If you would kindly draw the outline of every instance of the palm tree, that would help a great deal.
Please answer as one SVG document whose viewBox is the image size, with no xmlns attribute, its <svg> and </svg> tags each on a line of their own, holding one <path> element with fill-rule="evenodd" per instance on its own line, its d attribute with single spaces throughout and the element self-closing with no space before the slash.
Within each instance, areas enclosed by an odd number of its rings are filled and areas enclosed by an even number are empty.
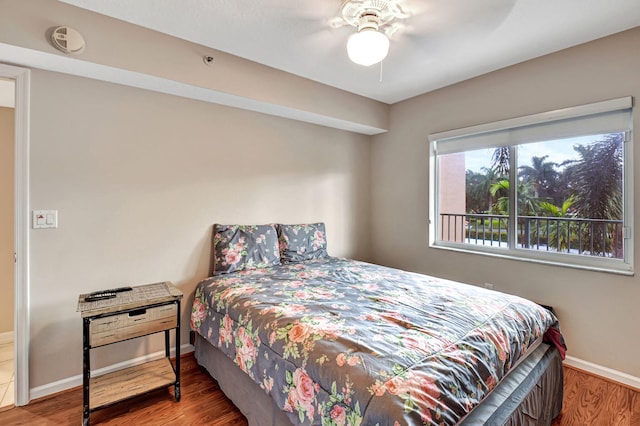
<svg viewBox="0 0 640 426">
<path fill-rule="evenodd" d="M 489 169 L 485 167 L 481 169 L 483 173 L 475 172 L 471 170 L 466 170 L 466 209 L 468 213 L 477 212 L 484 212 L 489 211 L 493 202 L 493 198 L 490 191 L 491 185 L 495 183 L 499 178 L 493 169 Z"/>
<path fill-rule="evenodd" d="M 539 215 L 543 216 L 558 217 L 567 217 L 570 215 L 569 210 L 577 201 L 577 197 L 574 195 L 572 195 L 562 203 L 560 207 L 553 204 L 549 202 L 540 202 L 538 206 L 539 211 Z"/>
<path fill-rule="evenodd" d="M 533 196 L 533 189 L 530 181 L 525 181 L 519 180 L 517 187 L 517 197 L 518 209 L 517 207 L 518 216 L 524 216 L 525 229 L 518 233 L 518 238 L 523 247 L 529 247 L 530 235 L 528 225 L 532 219 L 525 217 L 527 216 L 535 215 L 536 207 L 539 200 Z M 496 196 L 501 195 L 492 207 L 492 211 L 497 214 L 509 215 L 510 198 L 509 194 L 510 184 L 509 180 L 504 179 L 491 186 L 492 195 Z"/>
<path fill-rule="evenodd" d="M 485 200 L 484 194 L 480 190 L 481 184 L 484 178 L 484 174 L 470 170 L 466 170 L 465 177 L 465 197 L 466 213 L 477 213 L 485 210 L 483 204 Z"/>
<path fill-rule="evenodd" d="M 561 251 L 569 251 L 571 245 L 570 234 L 577 235 L 577 231 L 576 224 L 570 221 L 560 220 L 550 221 L 549 232 L 547 236 L 547 243 L 549 247 L 554 247 Z M 573 195 L 563 201 L 562 206 L 557 206 L 549 202 L 543 202 L 539 203 L 539 215 L 543 216 L 561 218 L 570 218 L 576 216 L 570 210 L 577 200 L 577 196 Z"/>
<path fill-rule="evenodd" d="M 509 146 L 503 146 L 495 149 L 493 153 L 491 163 L 492 169 L 496 171 L 499 175 L 503 176 L 507 176 L 509 174 L 510 166 L 510 150 Z"/>
<path fill-rule="evenodd" d="M 623 133 L 612 133 L 590 145 L 578 145 L 574 147 L 580 158 L 574 161 L 567 167 L 573 189 L 577 195 L 575 206 L 578 215 L 585 218 L 615 220 L 622 220 L 623 214 L 623 196 L 622 192 L 623 172 Z M 593 255 L 604 255 L 608 252 L 618 256 L 622 239 L 620 227 L 601 225 L 588 230 L 588 239 L 594 242 L 589 248 Z"/>
<path fill-rule="evenodd" d="M 568 160 L 558 164 L 561 170 L 558 174 L 556 182 L 556 187 L 552 198 L 554 204 L 562 204 L 563 201 L 575 194 L 574 185 L 575 180 L 571 168 L 566 166 L 574 163 L 574 160 Z"/>
<path fill-rule="evenodd" d="M 500 179 L 500 176 L 492 169 L 484 167 L 481 169 L 484 173 L 484 178 L 481 185 L 480 189 L 487 199 L 487 202 L 485 211 L 490 210 L 493 203 L 493 198 L 494 194 L 492 194 L 491 189 L 492 185 Z"/>
<path fill-rule="evenodd" d="M 520 166 L 520 177 L 525 179 L 531 181 L 534 193 L 534 197 L 539 198 L 552 198 L 556 182 L 558 178 L 558 172 L 556 171 L 557 163 L 546 161 L 545 160 L 550 156 L 546 155 L 541 157 L 533 156 L 531 159 L 532 166 Z"/>
<path fill-rule="evenodd" d="M 531 182 L 527 181 L 519 181 L 517 187 L 518 209 L 518 215 L 528 215 L 535 214 L 536 206 L 539 201 L 534 195 Z M 509 196 L 510 182 L 506 178 L 491 185 L 490 191 L 493 196 L 498 198 L 498 199 L 491 209 L 498 214 L 508 214 L 509 210 Z"/>
<path fill-rule="evenodd" d="M 496 202 L 491 206 L 492 213 L 497 214 L 508 215 L 509 211 L 510 202 L 509 193 L 510 183 L 507 179 L 503 179 L 491 185 L 490 192 L 493 197 L 498 197 Z"/>
<path fill-rule="evenodd" d="M 608 134 L 601 140 L 591 145 L 576 145 L 574 148 L 581 158 L 573 162 L 568 167 L 572 180 L 572 185 L 579 198 L 575 207 L 583 218 L 614 219 L 618 220 L 622 218 L 622 187 L 623 165 L 622 157 L 623 133 Z"/>
</svg>

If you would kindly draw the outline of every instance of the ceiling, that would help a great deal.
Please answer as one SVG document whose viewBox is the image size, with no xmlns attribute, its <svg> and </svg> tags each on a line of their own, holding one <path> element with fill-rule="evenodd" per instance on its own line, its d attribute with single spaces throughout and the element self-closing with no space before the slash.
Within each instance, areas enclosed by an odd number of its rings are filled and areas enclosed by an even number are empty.
<svg viewBox="0 0 640 426">
<path fill-rule="evenodd" d="M 640 0 L 402 0 L 411 14 L 392 38 L 389 56 L 379 65 L 365 67 L 351 63 L 346 54 L 346 41 L 356 28 L 337 24 L 342 0 L 188 0 L 61 0 L 74 5 L 200 44 L 363 96 L 390 104 L 501 68 L 625 30 L 640 25 Z"/>
</svg>

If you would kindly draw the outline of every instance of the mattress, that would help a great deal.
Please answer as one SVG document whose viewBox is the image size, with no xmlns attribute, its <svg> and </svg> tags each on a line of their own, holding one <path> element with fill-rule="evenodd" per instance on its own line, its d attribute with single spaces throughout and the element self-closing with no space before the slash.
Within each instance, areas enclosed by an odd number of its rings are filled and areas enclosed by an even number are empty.
<svg viewBox="0 0 640 426">
<path fill-rule="evenodd" d="M 537 353 L 533 346 L 558 321 L 549 311 L 534 303 L 518 297 L 441 279 L 347 259 L 323 258 L 309 261 L 241 271 L 210 278 L 200 283 L 196 290 L 192 312 L 192 329 L 224 356 L 252 383 L 257 392 L 266 395 L 278 418 L 284 416 L 292 424 L 450 425 L 471 421 L 496 387 L 521 365 L 527 353 Z M 562 373 L 560 369 L 560 391 L 551 392 L 555 402 L 561 394 Z M 256 421 L 264 421 L 264 412 Z"/>
<path fill-rule="evenodd" d="M 462 426 L 482 425 L 493 426 L 547 426 L 561 413 L 563 394 L 563 374 L 562 361 L 557 349 L 553 346 L 543 343 L 507 375 L 485 399 L 458 424 Z M 196 333 L 195 344 L 195 356 L 199 364 L 205 368 L 213 378 L 217 380 L 220 387 L 247 419 L 248 426 L 279 426 L 294 425 L 285 412 L 275 405 L 274 400 L 234 364 L 232 360 L 200 335 Z"/>
</svg>

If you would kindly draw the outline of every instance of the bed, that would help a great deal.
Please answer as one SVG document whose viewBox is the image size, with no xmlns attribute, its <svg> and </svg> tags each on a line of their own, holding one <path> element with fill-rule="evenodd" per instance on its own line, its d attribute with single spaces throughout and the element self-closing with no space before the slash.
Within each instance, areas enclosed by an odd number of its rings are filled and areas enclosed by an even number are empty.
<svg viewBox="0 0 640 426">
<path fill-rule="evenodd" d="M 196 358 L 218 381 L 223 391 L 246 416 L 250 425 L 286 425 L 290 424 L 357 425 L 549 424 L 561 411 L 563 381 L 561 360 L 564 349 L 555 316 L 547 309 L 525 299 L 456 282 L 367 263 L 328 256 L 323 224 L 301 225 L 214 225 L 212 276 L 197 284 L 190 323 L 195 334 Z"/>
</svg>

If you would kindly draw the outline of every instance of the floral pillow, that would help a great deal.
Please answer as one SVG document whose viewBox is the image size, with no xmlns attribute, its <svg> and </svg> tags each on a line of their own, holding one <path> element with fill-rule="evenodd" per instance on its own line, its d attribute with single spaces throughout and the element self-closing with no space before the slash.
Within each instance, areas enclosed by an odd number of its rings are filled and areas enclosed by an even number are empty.
<svg viewBox="0 0 640 426">
<path fill-rule="evenodd" d="M 316 223 L 312 224 L 287 225 L 277 224 L 281 261 L 285 263 L 299 262 L 314 259 L 328 257 L 326 242 L 324 223 Z"/>
<path fill-rule="evenodd" d="M 280 265 L 280 257 L 277 233 L 275 225 L 226 225 L 214 224 L 212 241 L 213 247 L 213 268 L 212 275 L 219 275 L 242 270 Z"/>
</svg>

